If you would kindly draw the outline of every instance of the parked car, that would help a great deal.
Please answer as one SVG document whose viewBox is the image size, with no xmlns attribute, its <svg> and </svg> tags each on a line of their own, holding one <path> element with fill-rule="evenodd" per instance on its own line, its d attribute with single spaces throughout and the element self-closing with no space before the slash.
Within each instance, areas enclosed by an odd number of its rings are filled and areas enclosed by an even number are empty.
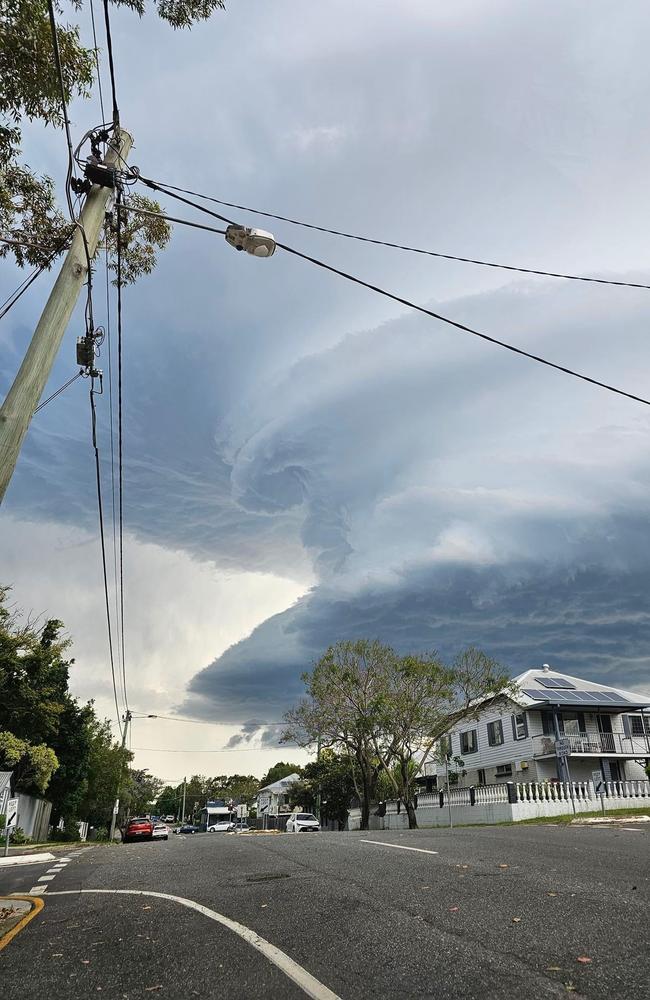
<svg viewBox="0 0 650 1000">
<path fill-rule="evenodd" d="M 168 840 L 169 830 L 165 823 L 159 822 L 155 822 L 153 828 L 153 833 L 152 835 L 153 839 L 161 839 Z"/>
<path fill-rule="evenodd" d="M 200 827 L 196 825 L 190 824 L 183 824 L 176 832 L 180 834 L 194 834 L 200 832 Z"/>
<path fill-rule="evenodd" d="M 318 832 L 320 828 L 319 822 L 313 814 L 301 813 L 297 813 L 290 816 L 287 822 L 286 831 L 290 833 L 311 832 Z"/>
<path fill-rule="evenodd" d="M 123 843 L 136 840 L 151 840 L 153 836 L 154 826 L 151 820 L 145 817 L 135 817 L 129 820 L 123 832 Z"/>
<path fill-rule="evenodd" d="M 174 823 L 175 819 L 176 818 L 172 815 L 168 815 L 164 817 L 164 822 L 168 824 L 173 823 Z"/>
<path fill-rule="evenodd" d="M 212 833 L 217 832 L 228 832 L 234 829 L 235 824 L 230 820 L 220 820 L 207 827 L 207 831 Z"/>
<path fill-rule="evenodd" d="M 245 820 L 235 822 L 233 825 L 233 831 L 237 833 L 247 832 L 251 829 Z"/>
</svg>

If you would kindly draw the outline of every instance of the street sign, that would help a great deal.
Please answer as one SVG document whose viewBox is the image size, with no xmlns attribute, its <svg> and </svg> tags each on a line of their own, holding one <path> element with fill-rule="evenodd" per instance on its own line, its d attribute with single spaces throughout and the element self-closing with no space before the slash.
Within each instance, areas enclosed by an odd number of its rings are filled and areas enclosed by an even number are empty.
<svg viewBox="0 0 650 1000">
<path fill-rule="evenodd" d="M 248 817 L 248 808 L 246 804 L 237 805 L 236 810 L 237 817 L 241 819 Z"/>
<path fill-rule="evenodd" d="M 600 770 L 594 770 L 591 774 L 592 782 L 593 782 L 596 793 L 601 793 L 604 789 L 604 780 L 602 774 Z"/>
<path fill-rule="evenodd" d="M 118 815 L 119 811 L 119 797 L 115 802 L 113 809 L 113 813 L 114 815 Z"/>
<path fill-rule="evenodd" d="M 18 809 L 18 798 L 10 798 L 7 803 L 6 822 L 6 828 L 8 829 L 12 828 L 16 825 Z"/>
<path fill-rule="evenodd" d="M 562 738 L 555 741 L 555 752 L 557 757 L 565 758 L 571 756 L 571 741 L 567 738 Z"/>
</svg>

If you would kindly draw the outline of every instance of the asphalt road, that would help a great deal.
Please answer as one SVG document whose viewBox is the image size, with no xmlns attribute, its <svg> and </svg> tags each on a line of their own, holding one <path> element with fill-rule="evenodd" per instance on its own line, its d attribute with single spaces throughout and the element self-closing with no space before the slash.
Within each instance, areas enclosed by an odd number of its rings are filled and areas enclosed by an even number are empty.
<svg viewBox="0 0 650 1000">
<path fill-rule="evenodd" d="M 43 894 L 45 908 L 0 954 L 0 994 L 32 1000 L 102 996 L 106 998 L 186 997 L 355 998 L 541 998 L 566 996 L 644 1000 L 650 997 L 650 952 L 647 945 L 650 911 L 649 830 L 631 821 L 623 828 L 540 826 L 434 830 L 395 833 L 252 836 L 202 835 L 125 846 L 95 847 L 58 865 Z M 29 891 L 53 864 L 0 871 L 0 893 Z M 259 936 L 276 949 L 260 950 Z M 223 917 L 238 923 L 224 927 Z"/>
</svg>

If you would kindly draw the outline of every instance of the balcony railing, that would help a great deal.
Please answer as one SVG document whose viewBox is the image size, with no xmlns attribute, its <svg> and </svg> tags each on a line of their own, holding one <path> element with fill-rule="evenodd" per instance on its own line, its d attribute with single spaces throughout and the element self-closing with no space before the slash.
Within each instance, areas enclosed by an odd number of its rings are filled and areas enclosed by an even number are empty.
<svg viewBox="0 0 650 1000">
<path fill-rule="evenodd" d="M 642 757 L 650 755 L 650 735 L 627 735 L 623 733 L 590 733 L 583 732 L 575 734 L 561 734 L 561 739 L 568 741 L 572 754 L 619 754 Z M 543 736 L 535 738 L 539 741 L 535 748 L 534 756 L 543 756 L 555 753 L 555 738 L 551 736 Z"/>
</svg>

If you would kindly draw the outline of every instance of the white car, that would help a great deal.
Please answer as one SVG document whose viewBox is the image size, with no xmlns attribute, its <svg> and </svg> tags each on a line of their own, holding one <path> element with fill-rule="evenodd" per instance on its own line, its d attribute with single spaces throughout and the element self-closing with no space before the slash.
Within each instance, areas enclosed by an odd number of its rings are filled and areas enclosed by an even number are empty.
<svg viewBox="0 0 650 1000">
<path fill-rule="evenodd" d="M 320 828 L 319 822 L 313 814 L 303 813 L 292 814 L 287 822 L 286 831 L 289 833 L 312 832 L 318 832 Z"/>
<path fill-rule="evenodd" d="M 152 839 L 161 839 L 168 840 L 169 828 L 163 823 L 159 822 L 155 822 L 153 828 Z"/>
<path fill-rule="evenodd" d="M 207 832 L 215 833 L 216 832 L 228 832 L 234 829 L 234 823 L 230 820 L 221 820 L 214 823 L 207 827 Z"/>
</svg>

